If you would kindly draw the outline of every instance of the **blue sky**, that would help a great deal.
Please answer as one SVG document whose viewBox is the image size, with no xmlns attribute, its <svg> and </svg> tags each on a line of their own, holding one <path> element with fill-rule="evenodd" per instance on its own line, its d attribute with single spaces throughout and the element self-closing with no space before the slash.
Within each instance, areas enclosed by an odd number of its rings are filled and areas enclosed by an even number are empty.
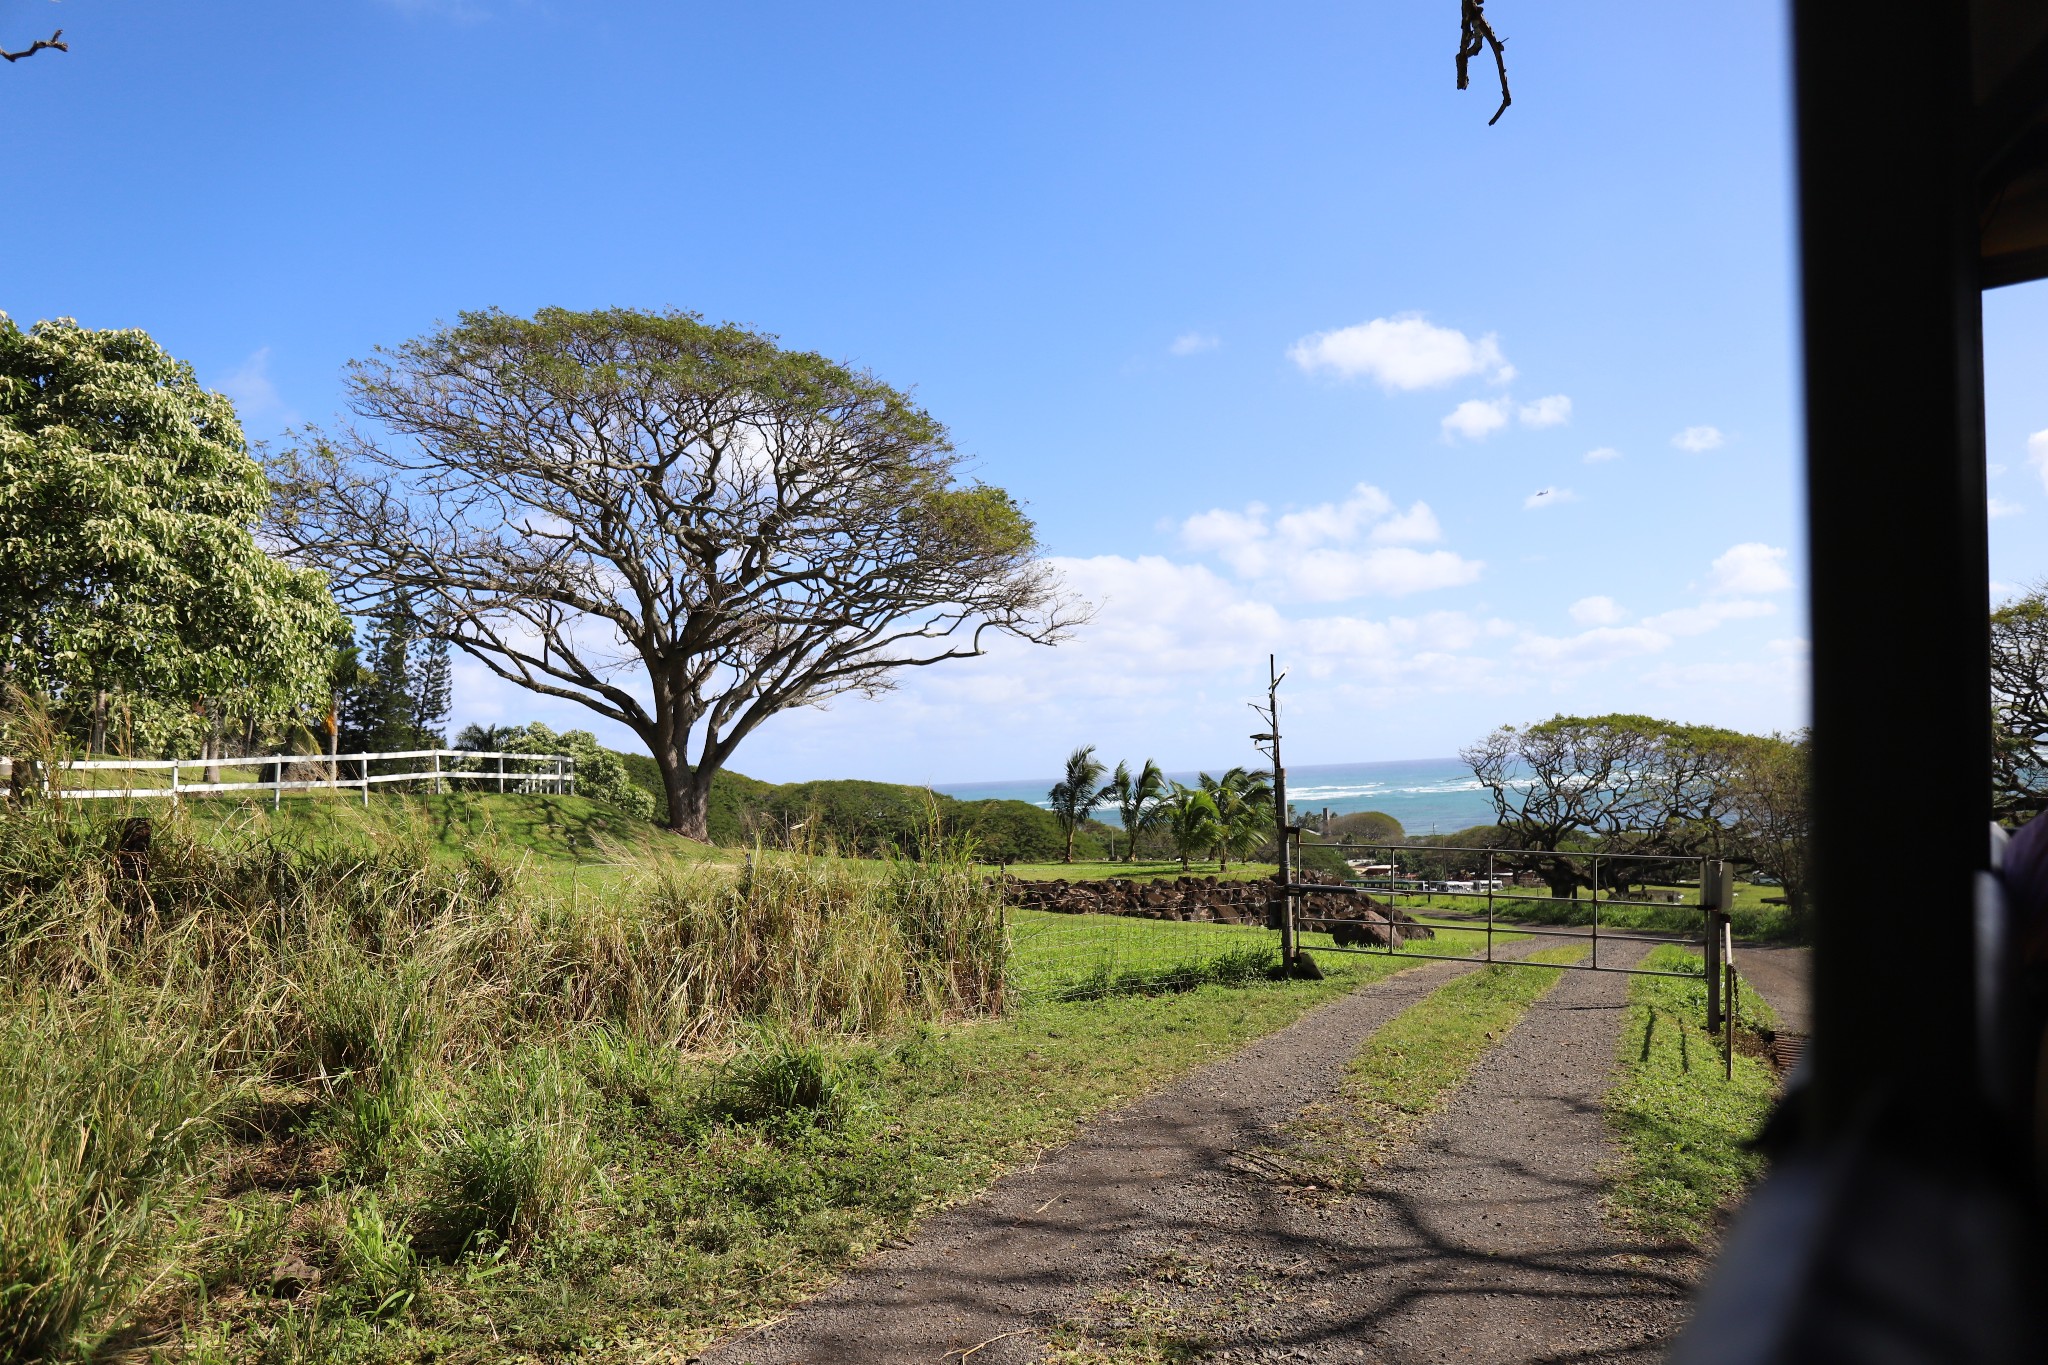
<svg viewBox="0 0 2048 1365">
<path fill-rule="evenodd" d="M 61 24 L 73 48 L 0 68 L 0 102 L 12 139 L 10 211 L 0 218 L 0 311 L 147 329 L 240 403 L 252 436 L 333 417 L 343 362 L 473 307 L 681 307 L 763 328 L 914 389 L 988 478 L 1026 499 L 1048 552 L 1099 614 L 1071 643 L 927 670 L 887 698 L 783 716 L 746 743 L 734 766 L 761 776 L 957 781 L 1048 773 L 1076 742 L 1182 769 L 1248 760 L 1246 713 L 1271 649 L 1283 656 L 1293 759 L 1326 762 L 1444 755 L 1493 726 L 1566 711 L 1635 710 L 1761 731 L 1801 723 L 1805 640 L 1785 42 L 1778 6 L 1495 3 L 1517 101 L 1494 128 L 1490 88 L 1452 89 L 1456 4 L 751 4 L 345 0 L 317 5 L 6 0 L 0 42 L 15 48 Z M 2048 573 L 2048 292 L 2036 284 L 1987 299 L 1993 593 Z M 464 671 L 457 719 L 588 719 Z"/>
</svg>

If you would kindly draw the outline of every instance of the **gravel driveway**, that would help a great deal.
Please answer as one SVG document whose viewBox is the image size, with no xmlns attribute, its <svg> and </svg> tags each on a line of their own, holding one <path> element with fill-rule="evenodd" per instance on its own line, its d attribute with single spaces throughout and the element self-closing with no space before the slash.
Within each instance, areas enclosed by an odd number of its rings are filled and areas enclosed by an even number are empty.
<svg viewBox="0 0 2048 1365">
<path fill-rule="evenodd" d="M 1487 1057 L 1467 1086 L 1368 1194 L 1340 1199 L 1274 1175 L 1258 1158 L 1305 1103 L 1334 1094 L 1342 1068 L 1376 1027 L 1468 967 L 1431 963 L 1365 988 L 1089 1127 L 1078 1140 L 924 1225 L 912 1245 L 872 1255 L 835 1286 L 779 1322 L 722 1344 L 702 1357 L 708 1365 L 860 1365 L 971 1358 L 975 1365 L 1039 1361 L 1049 1342 L 1205 1343 L 1216 1360 L 1380 1361 L 1649 1359 L 1681 1320 L 1695 1268 L 1688 1256 L 1620 1241 L 1601 1220 L 1599 1167 L 1611 1157 L 1598 1102 L 1613 1065 L 1626 978 L 1570 972 Z"/>
</svg>

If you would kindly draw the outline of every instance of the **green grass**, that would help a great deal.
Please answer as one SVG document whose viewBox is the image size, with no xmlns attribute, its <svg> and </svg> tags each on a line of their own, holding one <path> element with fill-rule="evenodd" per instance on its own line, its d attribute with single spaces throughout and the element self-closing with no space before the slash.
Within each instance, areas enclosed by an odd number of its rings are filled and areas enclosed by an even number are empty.
<svg viewBox="0 0 2048 1365">
<path fill-rule="evenodd" d="M 1599 906 L 1602 929 L 1697 935 L 1702 927 L 1702 913 L 1696 904 L 1616 905 L 1603 900 Z M 1497 920 L 1549 926 L 1589 926 L 1592 920 L 1591 899 L 1552 899 L 1531 888 L 1517 888 L 1526 899 L 1495 898 L 1494 911 Z M 1738 883 L 1730 917 L 1738 938 L 1768 941 L 1787 939 L 1792 932 L 1785 906 L 1764 904 L 1765 898 L 1779 896 L 1781 890 Z M 1434 894 L 1400 897 L 1399 906 L 1426 922 L 1437 922 L 1442 916 L 1453 915 L 1461 919 L 1484 918 L 1488 902 L 1483 895 Z M 1694 894 L 1696 888 L 1659 888 Z"/>
<path fill-rule="evenodd" d="M 16 1120 L 0 1142 L 1 1355 L 28 1361 L 140 1350 L 209 1363 L 678 1354 L 789 1304 L 882 1240 L 1073 1134 L 1077 1125 L 1414 958 L 1325 953 L 1325 981 L 1270 982 L 1273 935 L 1241 927 L 1089 916 L 1116 939 L 1107 1000 L 1083 1001 L 1101 959 L 1063 978 L 1028 933 L 1010 947 L 988 877 L 956 863 L 880 863 L 779 854 L 714 861 L 643 856 L 614 883 L 566 893 L 559 876 L 583 856 L 572 799 L 468 797 L 309 803 L 282 816 L 229 803 L 158 813 L 154 846 L 139 864 L 114 857 L 107 811 L 73 819 L 36 806 L 0 817 L 0 1105 Z M 1012 982 L 1010 1014 L 991 1018 L 1001 972 Z M 1082 989 L 1019 991 L 1033 979 Z"/>
<path fill-rule="evenodd" d="M 1753 1049 L 1753 1030 L 1775 1026 L 1767 1004 L 1753 992 L 1741 993 L 1741 1025 L 1752 1037 L 1739 1036 L 1732 1080 L 1725 1077 L 1720 1041 L 1704 1032 L 1706 981 L 1703 974 L 1689 978 L 1631 977 L 1628 1014 L 1619 1049 L 1620 1077 L 1605 1098 L 1608 1119 L 1623 1148 L 1622 1169 L 1609 1196 L 1609 1209 L 1620 1222 L 1640 1234 L 1700 1244 L 1710 1241 L 1721 1213 L 1738 1201 L 1763 1171 L 1763 1157 L 1745 1146 L 1765 1119 L 1778 1088 L 1772 1068 L 1744 1049 Z M 1677 947 L 1660 947 L 1643 960 L 1645 968 L 1700 972 L 1700 955 Z"/>
<path fill-rule="evenodd" d="M 576 1069 L 592 1096 L 580 1142 L 592 1165 L 573 1224 L 556 1229 L 539 1256 L 399 1263 L 386 1254 L 377 1285 L 410 1297 L 381 1319 L 367 1312 L 370 1290 L 306 1303 L 285 1327 L 229 1295 L 201 1310 L 186 1335 L 221 1359 L 269 1357 L 360 1360 L 686 1357 L 718 1337 L 786 1310 L 873 1248 L 910 1233 L 921 1216 L 981 1190 L 999 1174 L 1072 1137 L 1082 1123 L 1289 1022 L 1340 994 L 1414 965 L 1410 959 L 1353 957 L 1329 964 L 1325 981 L 1218 987 L 1040 1006 L 999 1021 L 934 1024 L 884 1038 L 797 1043 L 770 1035 L 728 1061 L 655 1052 L 621 1058 L 618 1042 L 595 1037 L 554 1050 L 555 1065 Z M 379 1189 L 336 1187 L 300 1200 L 298 1221 L 347 1233 L 373 1204 L 385 1220 L 405 1220 L 402 1182 Z"/>
<path fill-rule="evenodd" d="M 1496 965 L 1456 978 L 1405 1010 L 1374 1033 L 1349 1065 L 1334 1102 L 1309 1106 L 1291 1128 L 1296 1146 L 1282 1158 L 1298 1180 L 1328 1191 L 1352 1188 L 1379 1166 L 1460 1087 L 1489 1050 L 1508 1035 L 1535 1001 L 1555 986 L 1563 972 L 1530 967 Z M 1527 961 L 1570 964 L 1586 955 L 1583 947 L 1571 945 L 1537 951 Z"/>
</svg>

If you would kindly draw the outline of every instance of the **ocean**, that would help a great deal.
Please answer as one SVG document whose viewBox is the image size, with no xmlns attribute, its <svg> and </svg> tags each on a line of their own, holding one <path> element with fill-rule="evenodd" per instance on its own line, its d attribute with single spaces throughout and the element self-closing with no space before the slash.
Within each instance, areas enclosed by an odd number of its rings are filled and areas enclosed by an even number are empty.
<svg viewBox="0 0 2048 1365">
<path fill-rule="evenodd" d="M 1456 758 L 1288 766 L 1288 797 L 1301 816 L 1327 808 L 1334 814 L 1377 809 L 1397 818 L 1409 834 L 1446 833 L 1495 820 L 1489 795 L 1476 783 L 1469 768 Z M 1043 806 L 1056 777 L 1014 781 L 936 784 L 934 790 L 965 800 L 1019 799 Z M 1198 776 L 1193 772 L 1168 773 L 1168 777 L 1192 785 Z M 1104 807 L 1095 817 L 1110 823 L 1118 822 L 1114 808 Z"/>
</svg>

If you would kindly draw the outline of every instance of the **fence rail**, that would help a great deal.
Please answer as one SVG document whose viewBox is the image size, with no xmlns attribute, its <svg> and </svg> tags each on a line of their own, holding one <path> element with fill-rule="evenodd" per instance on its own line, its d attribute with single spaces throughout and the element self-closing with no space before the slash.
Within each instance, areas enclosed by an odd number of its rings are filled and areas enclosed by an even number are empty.
<svg viewBox="0 0 2048 1365">
<path fill-rule="evenodd" d="M 498 791 L 574 793 L 576 760 L 570 755 L 436 749 L 355 754 L 280 754 L 169 760 L 103 759 L 65 761 L 42 775 L 41 787 L 49 795 L 77 800 L 169 798 L 173 803 L 188 796 L 271 793 L 274 807 L 288 791 L 358 789 L 366 806 L 372 785 L 429 782 L 437 792 L 448 782 L 495 783 Z M 168 785 L 107 787 L 67 785 L 62 775 L 81 772 L 159 772 L 169 774 Z M 252 781 L 183 781 L 183 774 L 196 770 L 204 773 L 228 768 L 256 768 L 260 774 Z M 371 763 L 426 764 L 406 771 L 371 773 Z M 287 778 L 288 770 L 325 769 L 325 776 Z M 494 761 L 495 768 L 468 765 Z M 270 768 L 269 781 L 259 772 Z"/>
</svg>

